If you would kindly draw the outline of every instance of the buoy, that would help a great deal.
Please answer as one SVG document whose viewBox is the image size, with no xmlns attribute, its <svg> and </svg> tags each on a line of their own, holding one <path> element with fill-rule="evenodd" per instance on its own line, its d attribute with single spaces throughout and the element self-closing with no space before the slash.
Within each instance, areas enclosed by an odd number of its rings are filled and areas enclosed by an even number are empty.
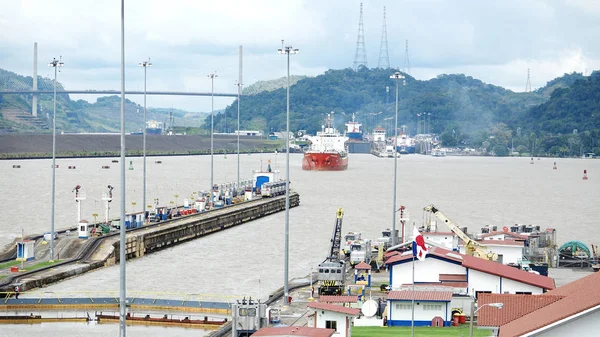
<svg viewBox="0 0 600 337">
<path fill-rule="evenodd" d="M 74 165 L 70 166 L 68 166 L 68 169 L 76 169 L 76 166 Z"/>
<path fill-rule="evenodd" d="M 103 168 L 101 169 L 108 169 L 111 167 L 107 165 L 105 165 L 101 167 Z"/>
<path fill-rule="evenodd" d="M 534 161 L 532 160 L 534 160 L 532 156 L 530 164 L 534 164 Z"/>
<path fill-rule="evenodd" d="M 21 165 L 13 165 L 13 168 L 21 168 Z"/>
<path fill-rule="evenodd" d="M 133 168 L 134 170 L 133 165 L 131 160 L 130 163 L 129 170 L 133 170 Z"/>
<path fill-rule="evenodd" d="M 556 162 L 554 162 L 553 169 L 556 170 L 557 168 Z"/>
<path fill-rule="evenodd" d="M 584 180 L 588 180 L 587 171 L 585 168 L 584 171 L 583 177 L 582 179 Z"/>
</svg>

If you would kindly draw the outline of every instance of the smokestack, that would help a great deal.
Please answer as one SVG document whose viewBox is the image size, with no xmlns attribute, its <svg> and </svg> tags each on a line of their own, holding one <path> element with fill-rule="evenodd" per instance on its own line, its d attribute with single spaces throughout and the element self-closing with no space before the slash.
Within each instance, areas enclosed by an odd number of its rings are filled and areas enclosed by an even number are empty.
<svg viewBox="0 0 600 337">
<path fill-rule="evenodd" d="M 33 85 L 32 90 L 37 92 L 37 42 L 34 42 L 34 48 L 33 75 Z M 37 117 L 37 95 L 34 93 L 32 97 L 32 116 Z"/>
</svg>

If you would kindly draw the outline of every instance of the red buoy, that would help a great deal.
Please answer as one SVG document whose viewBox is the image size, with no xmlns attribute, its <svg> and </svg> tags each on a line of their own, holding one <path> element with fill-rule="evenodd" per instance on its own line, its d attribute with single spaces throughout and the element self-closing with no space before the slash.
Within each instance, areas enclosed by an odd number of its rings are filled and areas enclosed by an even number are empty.
<svg viewBox="0 0 600 337">
<path fill-rule="evenodd" d="M 584 171 L 583 177 L 582 179 L 584 180 L 588 180 L 587 171 L 585 168 Z"/>
</svg>

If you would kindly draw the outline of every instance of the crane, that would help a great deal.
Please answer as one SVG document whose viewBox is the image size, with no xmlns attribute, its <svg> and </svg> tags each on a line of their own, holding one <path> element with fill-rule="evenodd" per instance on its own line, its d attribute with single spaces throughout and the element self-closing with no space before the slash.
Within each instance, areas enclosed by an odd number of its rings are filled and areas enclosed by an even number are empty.
<svg viewBox="0 0 600 337">
<path fill-rule="evenodd" d="M 437 208 L 433 205 L 429 205 L 424 208 L 424 211 L 433 213 L 435 215 L 447 225 L 450 229 L 453 232 L 463 241 L 467 254 L 477 257 L 482 258 L 487 260 L 496 261 L 498 256 L 494 253 L 488 250 L 486 246 L 472 239 L 468 236 L 453 222 L 444 214 Z"/>
</svg>

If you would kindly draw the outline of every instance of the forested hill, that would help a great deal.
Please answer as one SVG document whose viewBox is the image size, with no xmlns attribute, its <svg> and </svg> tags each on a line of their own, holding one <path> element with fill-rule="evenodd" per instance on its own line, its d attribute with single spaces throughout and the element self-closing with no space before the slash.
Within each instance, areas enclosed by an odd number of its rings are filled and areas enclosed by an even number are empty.
<svg viewBox="0 0 600 337">
<path fill-rule="evenodd" d="M 517 93 L 481 81 L 465 75 L 441 75 L 434 79 L 423 81 L 415 79 L 405 73 L 406 79 L 406 86 L 400 80 L 399 95 L 399 125 L 407 125 L 410 133 L 415 134 L 418 117 L 417 113 L 427 113 L 431 121 L 431 132 L 440 133 L 449 128 L 468 134 L 487 128 L 499 122 L 510 124 L 525 117 L 529 109 L 544 102 L 547 98 L 543 92 Z M 290 88 L 291 130 L 305 129 L 311 134 L 320 128 L 325 113 L 336 111 L 336 126 L 341 130 L 344 123 L 351 118 L 352 113 L 356 113 L 357 118 L 368 130 L 375 124 L 384 125 L 385 119 L 395 115 L 395 82 L 390 77 L 392 70 L 362 68 L 358 72 L 350 69 L 330 70 L 319 76 L 300 80 Z M 286 90 L 282 88 L 271 92 L 262 92 L 252 96 L 244 96 L 241 102 L 243 129 L 274 130 L 285 130 Z M 229 116 L 237 112 L 237 101 L 225 110 Z M 372 113 L 382 112 L 375 121 Z"/>
<path fill-rule="evenodd" d="M 598 132 L 600 128 L 600 72 L 595 71 L 588 77 L 582 77 L 578 79 L 568 87 L 558 88 L 553 91 L 549 100 L 541 105 L 532 108 L 528 117 L 528 121 L 532 123 L 532 127 L 543 132 L 564 134 L 582 131 L 594 131 Z"/>
</svg>

